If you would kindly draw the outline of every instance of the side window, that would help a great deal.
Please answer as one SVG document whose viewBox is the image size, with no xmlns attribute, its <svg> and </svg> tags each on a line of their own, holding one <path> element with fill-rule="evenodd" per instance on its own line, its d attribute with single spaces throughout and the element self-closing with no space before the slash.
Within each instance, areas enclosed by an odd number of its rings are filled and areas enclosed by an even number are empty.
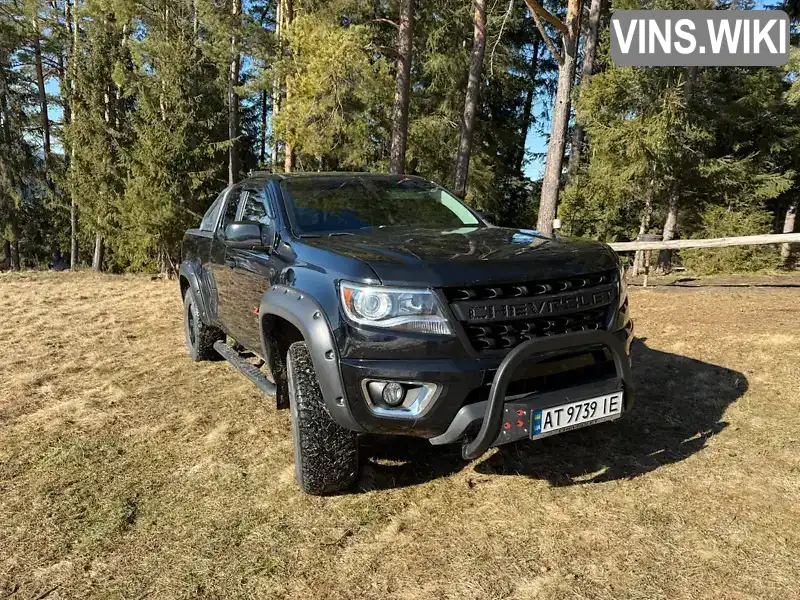
<svg viewBox="0 0 800 600">
<path fill-rule="evenodd" d="M 220 223 L 220 229 L 223 231 L 228 224 L 235 221 L 238 206 L 240 197 L 238 188 L 229 192 L 227 196 L 227 203 L 225 207 L 225 211 L 222 219 Z"/>
<path fill-rule="evenodd" d="M 241 220 L 246 221 L 256 221 L 262 223 L 266 223 L 269 218 L 266 208 L 266 197 L 263 190 L 259 193 L 252 191 L 248 191 L 242 212 Z"/>
<path fill-rule="evenodd" d="M 221 205 L 225 196 L 225 191 L 223 191 L 215 200 L 204 215 L 199 228 L 203 231 L 213 231 Z"/>
</svg>

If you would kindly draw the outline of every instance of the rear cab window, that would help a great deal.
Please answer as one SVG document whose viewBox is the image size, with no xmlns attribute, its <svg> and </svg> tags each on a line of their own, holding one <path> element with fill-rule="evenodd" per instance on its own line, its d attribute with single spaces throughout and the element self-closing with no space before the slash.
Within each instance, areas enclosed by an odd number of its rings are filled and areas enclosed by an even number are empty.
<svg viewBox="0 0 800 600">
<path fill-rule="evenodd" d="M 238 187 L 231 189 L 227 195 L 227 202 L 225 205 L 225 209 L 219 224 L 219 231 L 224 232 L 226 226 L 231 223 L 236 221 L 236 217 L 241 198 L 242 189 Z"/>
<path fill-rule="evenodd" d="M 206 232 L 213 232 L 218 218 L 219 212 L 227 191 L 227 189 L 221 192 L 206 212 L 201 222 L 199 229 Z"/>
</svg>

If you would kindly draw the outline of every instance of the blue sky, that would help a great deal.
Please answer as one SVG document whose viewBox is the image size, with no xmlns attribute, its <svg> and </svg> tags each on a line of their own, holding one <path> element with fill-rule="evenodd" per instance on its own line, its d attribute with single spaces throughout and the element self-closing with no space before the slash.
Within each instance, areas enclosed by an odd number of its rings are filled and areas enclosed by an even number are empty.
<svg viewBox="0 0 800 600">
<path fill-rule="evenodd" d="M 542 154 L 546 153 L 550 127 L 549 112 L 550 107 L 540 98 L 537 99 L 532 113 L 536 115 L 548 114 L 548 118 L 545 120 L 538 121 L 529 129 L 526 140 L 526 150 L 528 154 L 534 153 L 538 154 Z M 540 179 L 544 169 L 544 155 L 540 158 L 530 159 L 526 165 L 524 171 L 526 176 L 534 180 Z"/>
</svg>

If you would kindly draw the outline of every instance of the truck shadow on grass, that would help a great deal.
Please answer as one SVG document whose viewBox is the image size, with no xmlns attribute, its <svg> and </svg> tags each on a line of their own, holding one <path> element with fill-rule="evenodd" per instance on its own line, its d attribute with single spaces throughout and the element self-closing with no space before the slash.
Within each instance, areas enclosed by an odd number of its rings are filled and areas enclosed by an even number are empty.
<svg viewBox="0 0 800 600">
<path fill-rule="evenodd" d="M 707 440 L 728 426 L 722 417 L 727 407 L 743 395 L 748 387 L 747 378 L 741 373 L 720 366 L 646 347 L 645 340 L 635 340 L 633 348 L 633 371 L 637 389 L 637 400 L 633 411 L 621 420 L 555 436 L 535 442 L 522 442 L 505 446 L 475 466 L 476 473 L 487 475 L 520 475 L 547 480 L 551 485 L 562 486 L 634 478 L 666 465 L 680 461 L 704 448 Z M 468 463 L 460 457 L 460 446 L 433 447 L 425 440 L 402 438 L 364 445 L 365 469 L 357 488 L 364 490 L 411 486 L 459 472 Z"/>
</svg>

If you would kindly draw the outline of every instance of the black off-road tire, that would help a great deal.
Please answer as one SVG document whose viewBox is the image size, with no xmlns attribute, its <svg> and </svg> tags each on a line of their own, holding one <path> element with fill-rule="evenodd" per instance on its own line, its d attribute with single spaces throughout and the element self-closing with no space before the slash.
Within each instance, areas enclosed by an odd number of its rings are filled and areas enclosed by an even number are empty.
<svg viewBox="0 0 800 600">
<path fill-rule="evenodd" d="M 357 434 L 338 425 L 331 417 L 325 405 L 309 351 L 305 342 L 295 342 L 288 349 L 286 363 L 286 377 L 288 386 L 294 448 L 295 476 L 304 492 L 315 495 L 333 494 L 349 488 L 357 478 L 359 466 Z"/>
<path fill-rule="evenodd" d="M 225 335 L 222 330 L 207 325 L 202 322 L 193 292 L 190 287 L 186 292 L 184 298 L 184 320 L 185 340 L 190 357 L 196 362 L 207 360 L 219 360 L 220 356 L 212 346 L 216 341 L 225 339 Z"/>
</svg>

